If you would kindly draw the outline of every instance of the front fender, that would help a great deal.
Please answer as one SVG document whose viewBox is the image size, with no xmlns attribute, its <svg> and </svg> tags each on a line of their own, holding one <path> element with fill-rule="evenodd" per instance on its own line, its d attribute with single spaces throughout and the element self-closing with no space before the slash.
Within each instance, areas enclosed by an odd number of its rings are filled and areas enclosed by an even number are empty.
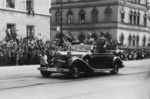
<svg viewBox="0 0 150 99">
<path fill-rule="evenodd" d="M 113 65 L 112 63 L 113 67 L 116 62 L 119 66 L 119 68 L 123 68 L 124 66 L 122 60 L 118 57 L 114 57 L 113 60 Z"/>
<path fill-rule="evenodd" d="M 75 56 L 71 58 L 68 60 L 68 65 L 71 66 L 72 66 L 73 63 L 77 60 L 79 60 L 79 58 Z"/>
<path fill-rule="evenodd" d="M 93 58 L 88 54 L 86 54 L 82 56 L 81 59 L 86 60 L 86 59 L 91 60 Z"/>
<path fill-rule="evenodd" d="M 95 69 L 93 68 L 87 63 L 82 59 L 75 56 L 75 57 L 70 58 L 68 61 L 68 65 L 71 67 L 76 66 L 80 67 L 82 71 L 86 71 L 93 70 Z"/>
</svg>

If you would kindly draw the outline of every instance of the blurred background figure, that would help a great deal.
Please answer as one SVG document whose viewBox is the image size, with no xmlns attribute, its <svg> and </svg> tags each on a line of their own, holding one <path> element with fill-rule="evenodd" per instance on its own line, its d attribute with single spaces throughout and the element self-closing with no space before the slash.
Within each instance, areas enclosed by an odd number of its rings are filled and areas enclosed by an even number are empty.
<svg viewBox="0 0 150 99">
<path fill-rule="evenodd" d="M 84 40 L 84 44 L 89 45 L 94 45 L 95 43 L 94 39 L 91 37 L 91 33 L 88 33 L 88 35 L 86 39 Z"/>
<path fill-rule="evenodd" d="M 80 43 L 77 37 L 73 37 L 72 45 L 73 44 L 79 44 Z"/>
</svg>

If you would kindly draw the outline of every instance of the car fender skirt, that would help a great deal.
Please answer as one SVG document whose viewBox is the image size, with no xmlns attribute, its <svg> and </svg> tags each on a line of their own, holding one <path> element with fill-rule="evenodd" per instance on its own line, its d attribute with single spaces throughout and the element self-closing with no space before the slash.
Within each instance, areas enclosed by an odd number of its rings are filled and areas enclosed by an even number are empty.
<svg viewBox="0 0 150 99">
<path fill-rule="evenodd" d="M 73 57 L 69 59 L 68 62 L 69 66 L 72 66 L 70 67 L 74 66 L 78 66 L 78 67 L 82 69 L 80 70 L 87 71 L 91 70 L 90 71 L 95 69 L 90 66 L 90 65 L 80 58 L 76 57 Z"/>
</svg>

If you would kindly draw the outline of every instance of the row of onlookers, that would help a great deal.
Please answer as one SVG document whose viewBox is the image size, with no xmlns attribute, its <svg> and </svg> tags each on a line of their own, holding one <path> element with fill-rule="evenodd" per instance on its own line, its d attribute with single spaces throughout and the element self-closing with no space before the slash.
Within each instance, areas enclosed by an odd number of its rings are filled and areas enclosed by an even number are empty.
<svg viewBox="0 0 150 99">
<path fill-rule="evenodd" d="M 150 51 L 147 49 L 126 49 L 122 50 L 120 50 L 114 54 L 118 56 L 123 60 L 139 60 L 143 59 L 150 58 Z"/>
<path fill-rule="evenodd" d="M 38 40 L 34 39 L 36 40 L 29 40 L 23 41 L 19 40 L 17 44 L 17 41 L 12 41 L 14 40 L 3 43 L 5 44 L 0 44 L 0 66 L 10 66 L 21 65 L 38 64 L 40 63 L 40 57 L 41 53 L 43 50 L 47 50 L 47 53 L 51 53 L 49 51 L 49 49 L 52 49 L 49 43 L 50 43 L 49 41 L 44 43 L 42 40 Z"/>
</svg>

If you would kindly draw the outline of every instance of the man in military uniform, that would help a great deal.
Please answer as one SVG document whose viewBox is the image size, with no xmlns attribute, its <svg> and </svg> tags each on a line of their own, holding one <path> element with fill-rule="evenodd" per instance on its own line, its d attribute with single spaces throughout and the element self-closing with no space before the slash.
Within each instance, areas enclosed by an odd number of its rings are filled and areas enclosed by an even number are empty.
<svg viewBox="0 0 150 99">
<path fill-rule="evenodd" d="M 84 44 L 89 45 L 94 45 L 95 43 L 94 39 L 91 37 L 91 33 L 88 33 L 88 35 L 87 39 L 84 40 Z"/>
<path fill-rule="evenodd" d="M 104 37 L 104 33 L 101 32 L 101 36 L 100 37 L 97 41 L 96 44 L 95 53 L 105 53 L 106 52 L 106 48 L 108 44 L 108 42 L 106 38 Z"/>
</svg>

